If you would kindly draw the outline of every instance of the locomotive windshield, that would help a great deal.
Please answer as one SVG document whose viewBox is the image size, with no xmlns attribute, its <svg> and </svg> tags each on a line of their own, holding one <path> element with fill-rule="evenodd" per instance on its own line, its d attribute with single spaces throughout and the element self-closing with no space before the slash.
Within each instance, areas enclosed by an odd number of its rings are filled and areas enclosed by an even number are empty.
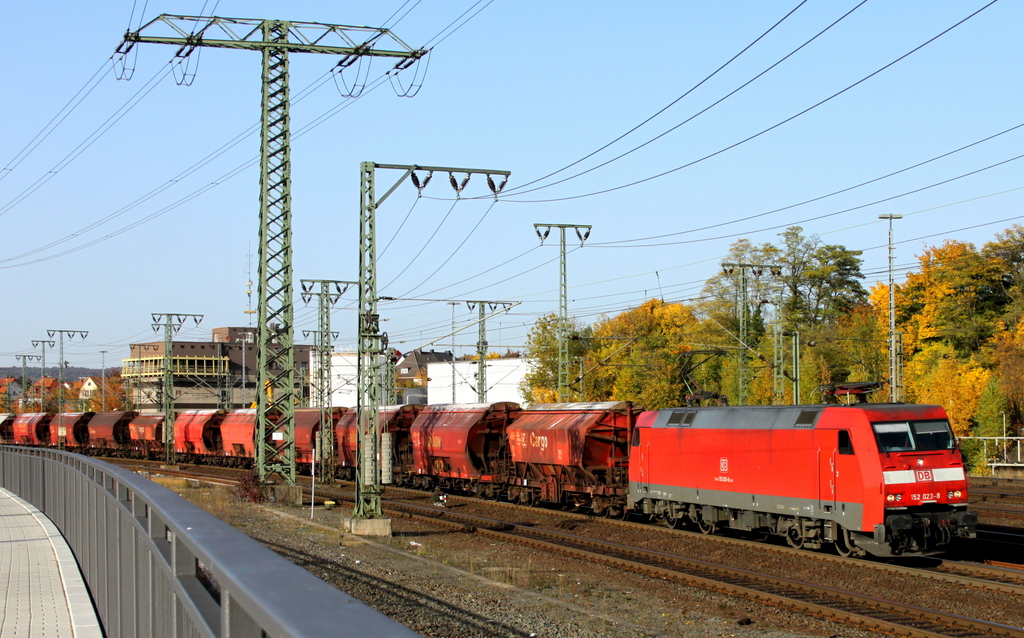
<svg viewBox="0 0 1024 638">
<path fill-rule="evenodd" d="M 874 423 L 873 427 L 880 452 L 932 451 L 953 449 L 954 443 L 954 438 L 946 420 L 934 420 L 887 423 Z"/>
</svg>

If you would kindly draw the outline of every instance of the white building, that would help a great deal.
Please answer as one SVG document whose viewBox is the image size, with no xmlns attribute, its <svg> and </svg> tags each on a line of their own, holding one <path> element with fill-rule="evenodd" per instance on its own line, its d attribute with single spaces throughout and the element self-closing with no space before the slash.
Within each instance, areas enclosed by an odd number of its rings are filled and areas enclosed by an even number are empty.
<svg viewBox="0 0 1024 638">
<path fill-rule="evenodd" d="M 354 352 L 333 352 L 331 362 L 331 394 L 330 407 L 351 407 L 356 406 L 358 398 L 358 376 L 357 371 L 358 355 Z M 310 380 L 313 385 L 317 382 L 319 365 L 315 350 L 310 352 L 311 368 Z M 386 376 L 384 357 L 380 357 L 381 365 L 381 376 L 382 384 Z M 316 403 L 317 393 L 315 389 L 311 388 L 310 396 L 312 405 Z"/>
<path fill-rule="evenodd" d="M 427 364 L 428 376 L 428 388 L 427 403 L 432 404 L 453 403 L 453 377 L 455 390 L 454 403 L 478 403 L 477 383 L 478 361 L 458 361 L 431 363 Z M 525 404 L 526 400 L 521 391 L 521 385 L 529 369 L 530 360 L 522 358 L 511 358 L 507 359 L 485 359 L 487 389 L 485 401 L 489 403 L 507 401 Z"/>
</svg>

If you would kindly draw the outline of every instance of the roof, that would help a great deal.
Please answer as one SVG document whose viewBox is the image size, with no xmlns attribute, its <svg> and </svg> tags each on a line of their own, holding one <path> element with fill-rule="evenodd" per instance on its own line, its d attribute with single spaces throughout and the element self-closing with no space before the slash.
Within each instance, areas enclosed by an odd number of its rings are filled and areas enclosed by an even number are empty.
<svg viewBox="0 0 1024 638">
<path fill-rule="evenodd" d="M 415 350 L 403 356 L 396 364 L 399 377 L 410 377 L 415 376 L 420 369 L 425 368 L 428 363 L 447 362 L 453 361 L 454 358 L 452 353 L 447 351 L 441 352 L 431 350 L 427 351 Z M 401 372 L 407 368 L 409 372 Z"/>
</svg>

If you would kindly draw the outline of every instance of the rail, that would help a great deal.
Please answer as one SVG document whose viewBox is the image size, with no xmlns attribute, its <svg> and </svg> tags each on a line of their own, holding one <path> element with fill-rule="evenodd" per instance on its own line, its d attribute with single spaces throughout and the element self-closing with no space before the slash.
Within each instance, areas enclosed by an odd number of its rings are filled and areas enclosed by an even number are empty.
<svg viewBox="0 0 1024 638">
<path fill-rule="evenodd" d="M 0 446 L 0 485 L 36 506 L 57 526 L 74 552 L 106 636 L 113 638 L 140 636 L 164 637 L 241 638 L 327 636 L 412 638 L 419 635 L 321 580 L 166 489 L 138 475 L 94 459 L 57 450 Z"/>
</svg>

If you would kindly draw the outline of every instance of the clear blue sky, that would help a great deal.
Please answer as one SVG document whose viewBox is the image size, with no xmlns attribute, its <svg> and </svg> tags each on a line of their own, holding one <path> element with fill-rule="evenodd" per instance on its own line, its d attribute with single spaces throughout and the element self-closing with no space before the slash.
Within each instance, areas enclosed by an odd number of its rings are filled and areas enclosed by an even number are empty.
<svg viewBox="0 0 1024 638">
<path fill-rule="evenodd" d="M 768 242 L 789 224 L 864 253 L 866 286 L 885 279 L 887 228 L 876 216 L 896 212 L 897 266 L 910 266 L 925 247 L 953 238 L 982 244 L 1024 216 L 1020 160 L 884 203 L 827 216 L 954 178 L 1024 154 L 1024 127 L 916 169 L 810 204 L 740 221 L 886 175 L 1020 125 L 1023 4 L 1002 0 L 901 61 L 830 101 L 746 143 L 655 180 L 583 198 L 699 160 L 786 120 L 885 66 L 985 6 L 985 1 L 866 2 L 811 43 L 717 106 L 632 154 L 565 183 L 518 194 L 513 189 L 571 164 L 612 141 L 687 92 L 798 6 L 790 2 L 537 2 L 533 1 L 217 2 L 149 0 L 144 20 L 162 13 L 281 19 L 389 27 L 410 46 L 435 45 L 421 90 L 414 98 L 399 98 L 388 84 L 348 100 L 325 75 L 336 61 L 329 56 L 293 55 L 292 96 L 317 87 L 292 108 L 295 278 L 356 279 L 360 161 L 512 170 L 506 193 L 492 208 L 483 179 L 474 178 L 456 205 L 445 175 L 436 175 L 419 202 L 408 182 L 378 210 L 380 249 L 380 293 L 385 296 L 524 301 L 512 314 L 489 321 L 491 348 L 519 347 L 535 317 L 558 310 L 557 241 L 538 247 L 532 223 L 580 223 L 595 227 L 585 247 L 569 254 L 570 312 L 586 321 L 624 310 L 654 295 L 679 301 L 696 297 L 734 241 Z M 126 29 L 137 26 L 144 2 L 40 2 L 7 6 L 7 61 L 0 111 L 0 227 L 4 309 L 0 362 L 10 365 L 49 329 L 88 330 L 87 341 L 66 343 L 66 360 L 75 365 L 118 365 L 129 343 L 152 340 L 150 312 L 205 314 L 201 327 L 181 332 L 187 338 L 207 338 L 212 327 L 247 324 L 247 255 L 257 253 L 258 173 L 253 165 L 225 179 L 259 154 L 256 131 L 219 152 L 259 120 L 260 62 L 255 52 L 206 49 L 194 63 L 193 85 L 148 81 L 167 70 L 173 47 L 140 45 L 131 81 L 117 81 L 108 61 Z M 810 0 L 718 74 L 622 141 L 527 191 L 603 163 L 667 131 L 739 87 L 858 5 L 853 1 Z M 381 303 L 383 324 L 396 348 L 406 351 L 450 331 L 451 306 L 438 302 Z M 333 314 L 339 349 L 355 348 L 353 290 Z M 18 155 L 80 89 L 94 88 L 31 153 Z M 296 338 L 315 326 L 316 312 L 296 300 Z M 379 61 L 364 69 L 371 83 L 390 66 Z M 380 193 L 399 175 L 380 171 Z M 468 10 L 472 19 L 453 32 L 448 27 Z M 476 342 L 475 327 L 459 336 L 462 345 Z M 146 94 L 126 114 L 119 111 L 139 92 Z M 460 305 L 455 318 L 463 324 L 473 315 Z M 668 239 L 609 244 L 673 233 Z"/>
</svg>

